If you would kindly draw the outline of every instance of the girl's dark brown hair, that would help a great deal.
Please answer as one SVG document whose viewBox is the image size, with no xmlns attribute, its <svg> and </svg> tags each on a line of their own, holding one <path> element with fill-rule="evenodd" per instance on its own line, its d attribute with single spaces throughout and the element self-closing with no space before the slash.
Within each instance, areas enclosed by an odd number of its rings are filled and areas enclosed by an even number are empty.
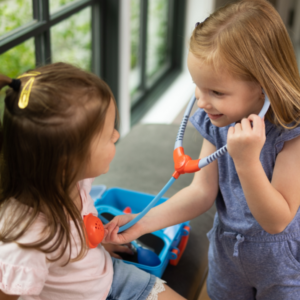
<svg viewBox="0 0 300 300">
<path fill-rule="evenodd" d="M 85 233 L 80 212 L 75 205 L 70 197 L 71 190 L 75 186 L 78 173 L 82 171 L 89 158 L 90 145 L 93 137 L 103 129 L 105 118 L 110 102 L 114 100 L 111 90 L 103 80 L 92 74 L 65 63 L 56 63 L 41 67 L 34 70 L 42 74 L 35 77 L 30 96 L 28 105 L 24 110 L 18 107 L 19 96 L 23 87 L 30 77 L 21 77 L 21 91 L 16 91 L 11 88 L 7 90 L 3 118 L 3 124 L 0 124 L 0 145 L 1 149 L 0 174 L 0 223 L 4 224 L 1 229 L 0 240 L 5 243 L 10 242 L 16 242 L 34 222 L 41 212 L 45 217 L 46 221 L 43 238 L 37 242 L 29 244 L 17 243 L 24 248 L 34 248 L 50 254 L 61 247 L 62 251 L 52 260 L 59 260 L 67 250 L 71 254 L 71 239 L 70 222 L 74 222 L 81 241 L 81 248 L 76 259 L 82 258 L 86 252 Z M 0 87 L 8 85 L 10 79 L 0 76 Z"/>
</svg>

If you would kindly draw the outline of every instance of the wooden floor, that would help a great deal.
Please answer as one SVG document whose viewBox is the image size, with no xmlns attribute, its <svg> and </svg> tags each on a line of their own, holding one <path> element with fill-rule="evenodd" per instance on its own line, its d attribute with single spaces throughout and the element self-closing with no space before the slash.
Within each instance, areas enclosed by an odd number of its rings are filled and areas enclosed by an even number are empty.
<svg viewBox="0 0 300 300">
<path fill-rule="evenodd" d="M 198 300 L 210 300 L 210 299 L 207 293 L 206 286 L 206 280 L 205 283 L 203 287 L 199 296 Z"/>
</svg>

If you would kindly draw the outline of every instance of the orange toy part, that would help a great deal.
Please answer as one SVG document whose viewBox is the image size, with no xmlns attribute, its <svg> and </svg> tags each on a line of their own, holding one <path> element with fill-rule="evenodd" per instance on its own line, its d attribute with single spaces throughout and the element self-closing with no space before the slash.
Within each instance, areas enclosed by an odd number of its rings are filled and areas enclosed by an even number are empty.
<svg viewBox="0 0 300 300">
<path fill-rule="evenodd" d="M 132 212 L 131 208 L 129 207 L 127 207 L 122 211 L 126 214 L 131 214 Z"/>
<path fill-rule="evenodd" d="M 172 176 L 176 179 L 182 174 L 189 173 L 193 173 L 200 170 L 198 166 L 200 159 L 194 160 L 192 160 L 190 156 L 184 154 L 184 150 L 183 147 L 177 147 L 173 152 L 174 165 L 175 171 Z"/>
<path fill-rule="evenodd" d="M 172 252 L 174 252 L 177 256 L 177 258 L 169 261 L 171 265 L 176 266 L 178 263 L 182 255 L 185 250 L 189 237 L 189 235 L 185 235 L 187 236 L 182 236 L 181 240 L 179 244 L 178 249 L 173 249 Z M 190 232 L 190 227 L 188 226 L 184 226 L 184 229 Z"/>
<path fill-rule="evenodd" d="M 85 215 L 83 220 L 86 228 L 86 239 L 87 245 L 91 248 L 96 248 L 99 243 L 103 240 L 104 236 L 104 228 L 103 224 L 99 218 L 94 216 L 91 212 L 90 214 L 86 215 Z"/>
</svg>

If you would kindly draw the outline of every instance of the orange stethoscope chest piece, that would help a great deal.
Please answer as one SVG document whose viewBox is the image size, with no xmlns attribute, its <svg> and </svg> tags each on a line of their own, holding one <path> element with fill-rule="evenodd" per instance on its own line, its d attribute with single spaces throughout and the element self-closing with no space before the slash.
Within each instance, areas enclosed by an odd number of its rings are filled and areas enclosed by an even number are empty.
<svg viewBox="0 0 300 300">
<path fill-rule="evenodd" d="M 99 243 L 103 240 L 104 236 L 104 228 L 103 224 L 99 218 L 90 213 L 91 214 L 85 215 L 83 220 L 85 225 L 86 231 L 86 237 L 87 245 L 91 248 L 96 248 Z"/>
</svg>

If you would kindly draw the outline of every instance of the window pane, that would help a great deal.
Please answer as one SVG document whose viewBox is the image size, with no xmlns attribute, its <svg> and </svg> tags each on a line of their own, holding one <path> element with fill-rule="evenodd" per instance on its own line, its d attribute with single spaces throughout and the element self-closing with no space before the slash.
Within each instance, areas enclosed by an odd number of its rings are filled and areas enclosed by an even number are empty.
<svg viewBox="0 0 300 300">
<path fill-rule="evenodd" d="M 0 0 L 0 36 L 1 36 L 19 27 L 28 23 L 33 20 L 32 0 Z"/>
<path fill-rule="evenodd" d="M 1 73 L 12 78 L 15 78 L 26 71 L 35 68 L 35 60 L 34 43 L 34 39 L 32 38 L 25 42 L 15 47 L 0 55 L 0 59 Z M 2 112 L 3 99 L 5 95 L 5 89 L 2 89 L 0 93 L 0 109 Z"/>
<path fill-rule="evenodd" d="M 139 49 L 140 37 L 139 39 L 140 31 L 140 0 L 131 0 L 131 18 L 130 22 L 131 38 L 131 60 L 130 83 L 130 92 L 131 96 L 133 96 L 137 90 L 140 83 L 141 73 L 140 74 L 141 70 L 139 63 Z"/>
<path fill-rule="evenodd" d="M 89 71 L 91 70 L 91 7 L 88 7 L 83 10 L 64 21 L 63 21 L 51 28 L 52 56 L 52 62 L 65 62 L 73 64 L 79 67 Z"/>
<path fill-rule="evenodd" d="M 70 3 L 78 1 L 79 0 L 49 0 L 50 10 L 50 12 L 51 14 L 55 12 L 61 8 L 63 6 L 67 4 L 71 4 Z"/>
<path fill-rule="evenodd" d="M 148 82 L 153 80 L 158 73 L 165 68 L 168 63 L 168 55 L 169 51 L 168 42 L 168 8 L 169 10 L 168 0 L 152 0 L 148 2 L 148 17 L 147 40 L 147 52 L 146 73 Z"/>
<path fill-rule="evenodd" d="M 15 47 L 0 55 L 0 59 L 1 73 L 7 76 L 11 77 L 15 77 L 30 69 L 35 68 L 35 62 L 34 41 L 34 37 Z"/>
</svg>

